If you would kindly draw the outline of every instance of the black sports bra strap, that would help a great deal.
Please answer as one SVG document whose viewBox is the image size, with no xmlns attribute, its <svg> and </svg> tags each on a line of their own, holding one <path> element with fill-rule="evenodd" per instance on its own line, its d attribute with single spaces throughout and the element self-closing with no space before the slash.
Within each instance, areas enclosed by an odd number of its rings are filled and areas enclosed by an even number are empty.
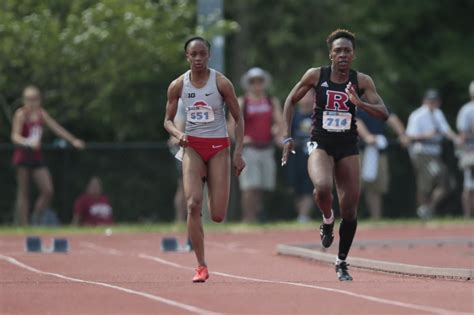
<svg viewBox="0 0 474 315">
<path fill-rule="evenodd" d="M 319 87 L 322 83 L 323 82 L 328 81 L 328 80 L 330 69 L 329 67 L 321 67 L 320 70 L 320 76 L 319 80 L 316 85 L 315 87 Z"/>
</svg>

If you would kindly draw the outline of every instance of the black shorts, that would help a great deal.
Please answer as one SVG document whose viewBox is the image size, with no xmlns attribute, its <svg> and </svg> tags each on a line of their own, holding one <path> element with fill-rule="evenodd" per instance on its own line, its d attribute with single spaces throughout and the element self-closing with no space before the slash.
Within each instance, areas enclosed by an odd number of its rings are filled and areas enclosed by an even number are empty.
<svg viewBox="0 0 474 315">
<path fill-rule="evenodd" d="M 337 162 L 342 159 L 346 157 L 355 155 L 359 155 L 359 151 L 357 142 L 332 141 L 324 140 L 312 140 L 318 144 L 317 149 L 323 150 L 330 156 L 334 158 L 335 162 Z"/>
</svg>

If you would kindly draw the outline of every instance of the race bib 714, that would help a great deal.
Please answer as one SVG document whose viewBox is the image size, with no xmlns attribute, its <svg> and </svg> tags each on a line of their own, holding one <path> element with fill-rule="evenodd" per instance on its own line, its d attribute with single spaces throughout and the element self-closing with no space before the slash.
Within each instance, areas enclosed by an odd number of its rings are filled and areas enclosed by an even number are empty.
<svg viewBox="0 0 474 315">
<path fill-rule="evenodd" d="M 351 126 L 352 118 L 352 114 L 348 112 L 325 111 L 323 113 L 323 121 L 322 128 L 330 132 L 340 132 L 350 130 Z"/>
</svg>

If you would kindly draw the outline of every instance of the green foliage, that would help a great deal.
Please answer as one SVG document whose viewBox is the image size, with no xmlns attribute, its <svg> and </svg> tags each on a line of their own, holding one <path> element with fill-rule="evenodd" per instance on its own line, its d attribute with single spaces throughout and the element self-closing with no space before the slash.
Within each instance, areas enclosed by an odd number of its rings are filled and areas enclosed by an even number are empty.
<svg viewBox="0 0 474 315">
<path fill-rule="evenodd" d="M 419 105 L 421 96 L 426 88 L 435 87 L 441 90 L 445 103 L 445 108 L 452 123 L 458 109 L 468 98 L 467 87 L 473 76 L 474 62 L 472 58 L 474 50 L 474 34 L 471 30 L 474 2 L 470 0 L 411 1 L 407 0 L 384 1 L 378 0 L 360 0 L 348 1 L 320 0 L 282 1 L 251 0 L 227 2 L 227 16 L 241 24 L 241 32 L 232 37 L 228 46 L 228 69 L 235 82 L 248 67 L 257 65 L 271 70 L 274 80 L 275 95 L 284 99 L 293 85 L 308 68 L 328 64 L 328 52 L 325 42 L 326 36 L 336 28 L 346 28 L 356 33 L 358 39 L 357 56 L 355 67 L 373 77 L 381 95 L 389 105 L 405 119 L 412 110 Z"/>
<path fill-rule="evenodd" d="M 87 140 L 163 139 L 161 124 L 169 81 L 185 69 L 185 62 L 182 51 L 182 42 L 194 31 L 195 11 L 193 2 L 185 0 L 176 1 L 168 0 L 157 1 L 145 0 L 128 1 L 124 0 L 82 1 L 19 1 L 9 0 L 0 12 L 0 35 L 2 42 L 0 49 L 0 87 L 10 103 L 19 97 L 22 87 L 31 82 L 38 84 L 44 91 L 46 108 L 62 121 Z"/>
</svg>

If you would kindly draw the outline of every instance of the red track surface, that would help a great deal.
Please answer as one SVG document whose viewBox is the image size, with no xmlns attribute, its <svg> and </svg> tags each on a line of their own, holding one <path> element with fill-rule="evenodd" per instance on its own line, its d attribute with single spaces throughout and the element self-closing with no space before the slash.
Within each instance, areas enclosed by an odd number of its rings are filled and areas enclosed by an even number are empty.
<svg viewBox="0 0 474 315">
<path fill-rule="evenodd" d="M 412 247 L 405 245 L 373 246 L 366 246 L 362 248 L 358 246 L 354 246 L 351 250 L 351 255 L 359 257 L 380 260 L 433 267 L 474 269 L 474 247 L 467 245 L 456 245 L 450 244 L 440 245 L 433 243 L 434 244 L 415 245 Z M 439 240 L 448 239 L 453 237 L 469 239 L 474 243 L 474 226 L 468 226 L 460 227 L 428 225 L 422 229 L 401 227 L 391 228 L 375 228 L 362 230 L 356 236 L 358 240 L 408 240 L 412 239 L 421 240 Z M 337 247 L 333 246 L 329 251 L 331 253 L 337 253 Z"/>
<path fill-rule="evenodd" d="M 474 313 L 474 287 L 472 281 L 453 281 L 415 278 L 353 269 L 354 283 L 338 283 L 332 266 L 293 258 L 277 256 L 274 251 L 276 243 L 305 243 L 315 241 L 318 236 L 316 232 L 267 231 L 259 233 L 207 233 L 207 254 L 211 277 L 206 284 L 193 284 L 189 282 L 194 272 L 189 268 L 196 267 L 193 254 L 164 254 L 159 252 L 159 242 L 162 234 L 119 234 L 110 236 L 71 236 L 71 254 L 27 254 L 22 252 L 23 237 L 0 237 L 0 290 L 0 314 L 186 314 L 212 312 L 224 314 L 437 314 Z M 419 237 L 423 235 L 449 236 L 472 235 L 472 229 L 440 229 L 434 231 L 404 228 L 400 230 L 394 229 L 359 230 L 358 238 L 373 239 L 381 236 L 385 239 L 399 237 Z M 416 249 L 416 256 L 424 256 L 423 248 Z M 52 274 L 39 274 L 40 270 Z M 446 256 L 441 252 L 438 257 Z"/>
</svg>

